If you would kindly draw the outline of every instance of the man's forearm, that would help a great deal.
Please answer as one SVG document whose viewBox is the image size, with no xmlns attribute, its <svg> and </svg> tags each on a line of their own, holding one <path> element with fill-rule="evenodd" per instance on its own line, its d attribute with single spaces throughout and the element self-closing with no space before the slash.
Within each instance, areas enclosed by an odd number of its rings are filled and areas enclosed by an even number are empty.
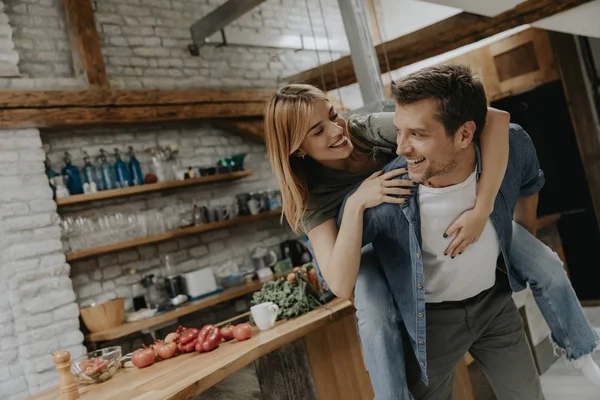
<svg viewBox="0 0 600 400">
<path fill-rule="evenodd" d="M 513 216 L 514 221 L 518 223 L 534 235 L 536 234 L 537 208 L 539 197 L 538 193 L 530 196 L 524 197 L 519 197 L 516 204 Z"/>
</svg>

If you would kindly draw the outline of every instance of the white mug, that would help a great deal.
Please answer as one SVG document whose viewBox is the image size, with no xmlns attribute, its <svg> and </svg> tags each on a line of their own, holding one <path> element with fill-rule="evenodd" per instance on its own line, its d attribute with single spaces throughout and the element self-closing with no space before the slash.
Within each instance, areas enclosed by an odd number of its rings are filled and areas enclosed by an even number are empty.
<svg viewBox="0 0 600 400">
<path fill-rule="evenodd" d="M 273 327 L 275 323 L 278 314 L 279 308 L 277 305 L 271 302 L 267 302 L 252 306 L 250 310 L 255 323 L 258 328 L 262 331 L 267 330 Z"/>
</svg>

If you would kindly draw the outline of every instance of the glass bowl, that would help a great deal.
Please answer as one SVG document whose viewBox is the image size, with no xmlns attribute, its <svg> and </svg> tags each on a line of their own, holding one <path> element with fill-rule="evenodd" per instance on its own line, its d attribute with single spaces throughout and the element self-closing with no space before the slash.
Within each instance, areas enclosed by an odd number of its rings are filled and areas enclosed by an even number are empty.
<svg viewBox="0 0 600 400">
<path fill-rule="evenodd" d="M 90 352 L 74 361 L 71 366 L 71 372 L 81 384 L 87 384 L 103 382 L 111 378 L 119 368 L 122 351 L 121 346 L 114 346 Z"/>
</svg>

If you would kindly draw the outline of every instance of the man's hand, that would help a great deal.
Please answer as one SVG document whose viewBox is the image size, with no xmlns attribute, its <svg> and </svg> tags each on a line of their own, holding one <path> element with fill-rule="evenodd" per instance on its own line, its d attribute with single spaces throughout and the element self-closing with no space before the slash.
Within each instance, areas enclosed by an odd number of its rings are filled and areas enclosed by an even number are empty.
<svg viewBox="0 0 600 400">
<path fill-rule="evenodd" d="M 514 211 L 513 217 L 514 221 L 518 223 L 528 230 L 531 234 L 535 236 L 536 232 L 537 208 L 538 203 L 539 199 L 539 192 L 532 195 L 525 197 L 519 197 L 516 204 Z"/>
</svg>

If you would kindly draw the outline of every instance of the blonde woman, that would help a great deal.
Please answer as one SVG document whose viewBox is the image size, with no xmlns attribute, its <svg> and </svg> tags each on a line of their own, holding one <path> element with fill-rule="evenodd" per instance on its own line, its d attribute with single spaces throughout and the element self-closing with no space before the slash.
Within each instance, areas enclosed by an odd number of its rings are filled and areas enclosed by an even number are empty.
<svg viewBox="0 0 600 400">
<path fill-rule="evenodd" d="M 363 212 L 382 203 L 403 203 L 414 191 L 413 181 L 392 179 L 407 171 L 397 170 L 384 174 L 380 172 L 383 166 L 395 158 L 396 136 L 392 123 L 394 113 L 382 113 L 350 118 L 348 123 L 338 114 L 323 92 L 313 86 L 294 84 L 279 89 L 272 97 L 265 112 L 265 130 L 268 155 L 282 190 L 283 202 L 283 215 L 294 230 L 308 234 L 321 275 L 335 295 L 345 298 L 354 297 L 363 352 L 377 399 L 408 399 L 404 362 L 404 349 L 413 350 L 406 344 L 410 337 L 417 337 L 400 320 L 398 310 L 382 268 L 369 245 L 362 247 Z M 599 340 L 585 317 L 558 258 L 553 252 L 521 227 L 513 230 L 513 244 L 510 256 L 515 270 L 528 279 L 540 308 L 552 330 L 553 337 L 569 360 L 575 360 L 593 380 L 597 368 L 590 355 Z M 508 156 L 508 114 L 489 108 L 481 140 L 483 173 L 479 182 L 476 206 L 459 217 L 445 232 L 451 240 L 446 252 L 449 257 L 459 257 L 480 235 L 489 217 L 506 168 Z M 358 189 L 348 198 L 339 228 L 335 217 L 346 195 L 359 184 Z"/>
</svg>

